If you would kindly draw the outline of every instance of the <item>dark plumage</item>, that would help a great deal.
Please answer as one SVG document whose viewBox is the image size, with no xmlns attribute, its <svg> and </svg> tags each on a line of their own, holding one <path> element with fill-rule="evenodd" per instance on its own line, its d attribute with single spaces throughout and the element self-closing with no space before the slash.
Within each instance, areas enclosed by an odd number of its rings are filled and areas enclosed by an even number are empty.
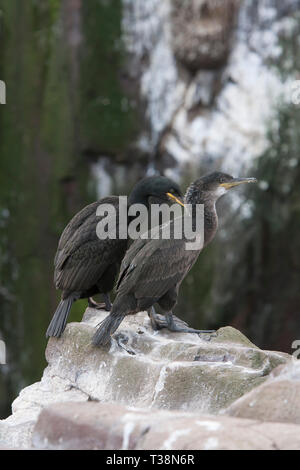
<svg viewBox="0 0 300 470">
<path fill-rule="evenodd" d="M 47 330 L 46 336 L 61 336 L 65 328 L 69 312 L 73 302 L 80 298 L 89 298 L 98 293 L 104 294 L 106 308 L 110 310 L 110 304 L 109 293 L 113 288 L 116 276 L 119 270 L 120 265 L 127 248 L 127 239 L 99 239 L 96 232 L 97 225 L 102 218 L 95 214 L 99 206 L 103 204 L 110 204 L 114 206 L 118 215 L 119 205 L 119 198 L 115 196 L 106 197 L 87 206 L 74 216 L 64 230 L 59 241 L 58 247 L 54 262 L 55 267 L 54 280 L 56 288 L 62 290 L 62 298 Z M 164 176 L 153 176 L 142 180 L 135 186 L 128 200 L 129 206 L 138 203 L 149 207 L 154 202 L 158 203 L 169 202 L 181 197 L 180 189 L 176 183 Z M 94 301 L 89 299 L 90 304 L 95 305 Z M 119 221 L 117 217 L 117 235 Z"/>
<path fill-rule="evenodd" d="M 110 337 L 118 327 L 126 315 L 134 314 L 140 311 L 148 310 L 152 323 L 157 327 L 167 327 L 170 331 L 191 332 L 202 332 L 188 327 L 185 323 L 178 319 L 174 318 L 172 312 L 176 304 L 178 292 L 181 283 L 196 261 L 202 249 L 186 250 L 186 243 L 190 241 L 184 237 L 180 239 L 140 239 L 134 242 L 124 257 L 121 267 L 117 288 L 117 295 L 110 314 L 103 321 L 93 337 L 93 344 L 97 346 L 106 344 L 110 341 Z M 215 206 L 217 199 L 229 189 L 241 183 L 255 181 L 254 178 L 236 179 L 226 174 L 218 172 L 202 177 L 190 185 L 186 193 L 185 204 L 192 204 L 192 220 L 195 227 L 195 209 L 197 204 L 204 204 L 204 247 L 212 240 L 216 232 L 218 224 L 218 219 Z M 151 310 L 156 302 L 165 311 L 165 318 Z M 169 224 L 174 228 L 174 221 Z"/>
</svg>

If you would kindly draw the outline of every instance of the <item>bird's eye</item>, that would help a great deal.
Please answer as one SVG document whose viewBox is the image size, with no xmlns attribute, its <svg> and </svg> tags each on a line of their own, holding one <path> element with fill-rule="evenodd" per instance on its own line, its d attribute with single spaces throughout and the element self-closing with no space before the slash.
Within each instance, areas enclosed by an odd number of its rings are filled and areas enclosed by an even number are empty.
<svg viewBox="0 0 300 470">
<path fill-rule="evenodd" d="M 173 194 L 175 193 L 175 191 L 172 187 L 169 192 Z"/>
</svg>

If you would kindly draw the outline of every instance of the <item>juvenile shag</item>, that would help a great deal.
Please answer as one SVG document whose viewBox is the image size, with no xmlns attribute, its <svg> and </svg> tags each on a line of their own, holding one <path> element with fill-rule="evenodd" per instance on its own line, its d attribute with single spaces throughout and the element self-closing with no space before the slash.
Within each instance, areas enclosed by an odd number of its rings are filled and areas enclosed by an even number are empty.
<svg viewBox="0 0 300 470">
<path fill-rule="evenodd" d="M 62 297 L 47 330 L 46 337 L 60 337 L 65 328 L 69 312 L 73 302 L 81 298 L 88 298 L 90 306 L 101 308 L 104 306 L 109 312 L 111 305 L 109 294 L 113 287 L 123 258 L 127 248 L 128 239 L 99 239 L 96 232 L 97 225 L 102 218 L 95 214 L 100 204 L 110 204 L 114 206 L 118 216 L 119 204 L 119 198 L 115 196 L 106 197 L 87 206 L 74 216 L 64 230 L 59 241 L 58 247 L 54 262 L 55 269 L 54 276 L 55 287 L 62 290 Z M 149 209 L 150 205 L 154 203 L 159 204 L 167 202 L 180 202 L 181 194 L 179 186 L 169 178 L 161 176 L 155 176 L 142 179 L 133 189 L 128 199 L 128 206 L 135 204 L 143 204 Z M 104 294 L 105 304 L 97 304 L 90 298 L 97 293 Z M 119 221 L 117 216 L 116 234 L 118 235 Z M 132 220 L 129 216 L 128 223 Z"/>
<path fill-rule="evenodd" d="M 93 344 L 97 346 L 107 344 L 125 316 L 147 310 L 150 315 L 152 325 L 159 328 L 164 327 L 176 332 L 205 333 L 211 332 L 189 328 L 187 324 L 173 316 L 172 312 L 177 302 L 178 291 L 181 283 L 196 261 L 201 251 L 214 237 L 218 226 L 218 219 L 215 205 L 217 200 L 230 189 L 243 183 L 255 182 L 255 178 L 236 178 L 220 172 L 216 172 L 200 178 L 190 185 L 186 194 L 185 203 L 192 206 L 192 215 L 193 226 L 196 226 L 195 221 L 196 213 L 195 209 L 197 204 L 204 204 L 204 239 L 202 248 L 190 250 L 186 249 L 187 238 L 177 239 L 173 238 L 167 239 L 140 239 L 135 241 L 127 252 L 122 263 L 117 288 L 117 296 L 113 304 L 111 312 L 100 325 L 93 338 Z M 165 313 L 165 317 L 156 314 L 152 307 L 156 302 Z M 174 220 L 170 225 L 174 224 Z"/>
</svg>

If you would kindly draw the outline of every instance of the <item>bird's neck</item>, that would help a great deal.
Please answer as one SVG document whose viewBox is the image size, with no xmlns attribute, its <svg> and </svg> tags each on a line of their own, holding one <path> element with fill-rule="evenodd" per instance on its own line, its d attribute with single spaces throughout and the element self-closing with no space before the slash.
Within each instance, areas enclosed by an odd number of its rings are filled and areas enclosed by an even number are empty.
<svg viewBox="0 0 300 470">
<path fill-rule="evenodd" d="M 204 206 L 204 246 L 211 242 L 215 235 L 218 227 L 218 218 L 216 208 L 216 201 L 201 194 L 193 194 L 191 193 L 186 195 L 186 203 L 191 205 L 192 207 L 193 220 L 192 223 L 193 227 L 193 231 L 197 231 L 196 216 L 196 207 L 198 203 Z"/>
<path fill-rule="evenodd" d="M 211 242 L 215 235 L 218 227 L 218 218 L 215 203 L 214 201 L 209 201 L 204 204 L 204 246 Z"/>
</svg>

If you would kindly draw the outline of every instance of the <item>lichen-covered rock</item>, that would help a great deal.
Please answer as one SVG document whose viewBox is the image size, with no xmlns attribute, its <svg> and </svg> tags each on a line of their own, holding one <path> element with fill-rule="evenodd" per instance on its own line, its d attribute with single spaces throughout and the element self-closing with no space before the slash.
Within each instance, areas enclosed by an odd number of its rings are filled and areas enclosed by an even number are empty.
<svg viewBox="0 0 300 470">
<path fill-rule="evenodd" d="M 186 413 L 175 411 L 147 410 L 135 409 L 114 404 L 84 403 L 77 404 L 71 403 L 59 403 L 42 410 L 33 433 L 33 448 L 38 449 L 57 449 L 68 450 L 77 449 L 82 450 L 95 449 L 116 450 L 152 449 L 163 450 L 181 449 L 188 450 L 245 450 L 300 449 L 300 426 L 289 424 L 260 423 L 256 421 L 240 419 L 222 416 L 215 417 L 193 413 Z"/>
<path fill-rule="evenodd" d="M 89 309 L 81 324 L 75 323 L 69 325 L 62 339 L 50 339 L 46 353 L 46 357 L 49 365 L 44 375 L 45 380 L 49 377 L 60 376 L 94 399 L 109 402 L 114 401 L 128 405 L 153 408 L 196 410 L 214 413 L 227 406 L 245 393 L 263 382 L 267 374 L 276 366 L 286 361 L 286 355 L 277 353 L 266 353 L 260 350 L 238 331 L 229 327 L 220 329 L 215 337 L 200 337 L 195 334 L 176 334 L 163 330 L 155 332 L 151 329 L 147 315 L 143 313 L 125 318 L 116 334 L 124 345 L 124 349 L 120 348 L 114 340 L 110 348 L 98 349 L 91 346 L 91 339 L 96 325 L 103 319 L 105 314 Z"/>
<path fill-rule="evenodd" d="M 68 401 L 84 402 L 90 400 L 120 404 L 148 409 L 180 410 L 215 414 L 228 406 L 243 395 L 264 382 L 273 368 L 286 363 L 290 356 L 283 353 L 262 351 L 250 342 L 243 334 L 231 327 L 221 328 L 215 336 L 177 333 L 172 333 L 166 330 L 155 332 L 151 329 L 147 313 L 142 313 L 127 317 L 116 332 L 110 347 L 96 348 L 92 346 L 91 340 L 97 326 L 107 313 L 87 308 L 82 323 L 69 323 L 61 339 L 50 338 L 46 352 L 48 366 L 45 370 L 41 381 L 24 389 L 13 403 L 13 415 L 0 423 L 0 445 L 11 445 L 11 440 L 15 447 L 30 446 L 31 433 L 39 412 L 49 404 Z M 12 432 L 13 438 L 9 437 Z"/>
<path fill-rule="evenodd" d="M 226 410 L 226 414 L 237 417 L 253 419 L 257 419 L 262 421 L 285 422 L 300 424 L 300 360 L 293 359 L 284 367 L 276 368 L 267 381 L 243 396 L 235 402 Z"/>
</svg>

